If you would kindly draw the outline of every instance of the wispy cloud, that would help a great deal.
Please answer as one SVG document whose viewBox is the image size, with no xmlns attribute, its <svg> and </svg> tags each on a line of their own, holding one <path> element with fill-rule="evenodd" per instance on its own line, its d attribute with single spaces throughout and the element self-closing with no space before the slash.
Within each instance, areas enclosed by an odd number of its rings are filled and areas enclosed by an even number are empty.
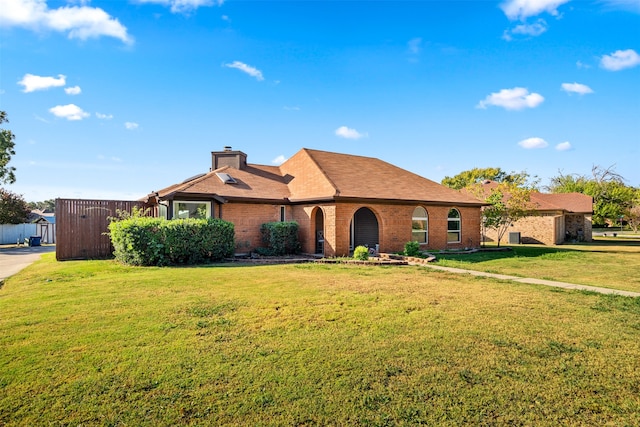
<svg viewBox="0 0 640 427">
<path fill-rule="evenodd" d="M 280 165 L 286 161 L 287 159 L 284 155 L 280 155 L 278 156 L 272 160 L 272 164 L 276 165 Z"/>
<path fill-rule="evenodd" d="M 572 145 L 567 141 L 566 141 L 556 145 L 555 148 L 558 151 L 567 151 L 572 149 Z"/>
<path fill-rule="evenodd" d="M 545 12 L 553 16 L 559 16 L 558 7 L 570 1 L 571 0 L 505 0 L 500 6 L 509 20 L 519 20 L 523 21 L 530 17 L 539 15 Z"/>
<path fill-rule="evenodd" d="M 49 10 L 46 0 L 12 0 L 3 2 L 0 8 L 0 27 L 20 27 L 35 31 L 45 29 L 65 33 L 71 39 L 77 38 L 83 40 L 105 36 L 116 38 L 130 45 L 134 40 L 127 34 L 127 28 L 100 8 L 90 7 L 83 4 L 79 6 L 65 6 Z"/>
<path fill-rule="evenodd" d="M 69 95 L 77 95 L 81 93 L 81 88 L 78 86 L 74 86 L 72 87 L 68 87 L 64 89 L 65 93 Z"/>
<path fill-rule="evenodd" d="M 368 136 L 366 133 L 361 133 L 354 129 L 346 126 L 341 126 L 335 130 L 335 135 L 342 138 L 349 139 L 353 139 L 355 140 Z"/>
<path fill-rule="evenodd" d="M 640 1 L 636 0 L 600 0 L 600 2 L 605 4 L 613 9 L 624 10 L 632 12 L 639 13 L 640 15 Z"/>
<path fill-rule="evenodd" d="M 60 87 L 66 85 L 66 76 L 59 74 L 57 78 L 49 76 L 39 76 L 31 74 L 25 74 L 18 84 L 24 86 L 23 92 L 27 93 L 36 91 L 41 90 L 45 90 L 54 87 Z"/>
<path fill-rule="evenodd" d="M 125 122 L 125 124 L 124 125 L 127 130 L 135 130 L 139 128 L 139 124 L 135 122 Z"/>
<path fill-rule="evenodd" d="M 577 83 L 573 82 L 575 83 L 562 83 L 561 88 L 564 91 L 568 93 L 576 93 L 581 95 L 593 93 L 594 91 L 588 86 L 583 84 Z"/>
<path fill-rule="evenodd" d="M 138 3 L 147 3 L 158 4 L 170 7 L 171 13 L 181 13 L 185 14 L 197 9 L 200 7 L 208 7 L 212 6 L 221 5 L 224 3 L 224 0 L 137 0 Z"/>
<path fill-rule="evenodd" d="M 503 89 L 498 92 L 492 93 L 476 105 L 476 108 L 486 109 L 489 106 L 496 106 L 504 108 L 508 110 L 520 110 L 526 108 L 534 108 L 541 104 L 544 100 L 543 96 L 537 93 L 530 93 L 526 88 L 518 87 L 510 89 Z"/>
<path fill-rule="evenodd" d="M 254 67 L 248 65 L 242 62 L 238 61 L 234 61 L 233 63 L 224 64 L 225 67 L 237 69 L 255 78 L 259 81 L 265 80 L 264 79 L 262 72 Z"/>
<path fill-rule="evenodd" d="M 97 112 L 95 114 L 98 119 L 105 120 L 109 120 L 113 119 L 113 115 L 109 114 L 105 114 Z"/>
<path fill-rule="evenodd" d="M 514 28 L 506 30 L 503 34 L 503 39 L 510 41 L 513 39 L 513 36 L 536 37 L 546 32 L 548 27 L 546 21 L 540 18 L 538 21 L 532 24 L 525 24 L 527 23 L 516 25 Z"/>
<path fill-rule="evenodd" d="M 518 142 L 518 145 L 525 149 L 536 149 L 545 148 L 549 145 L 548 144 L 544 139 L 537 137 L 531 137 L 533 138 L 528 138 Z"/>
<path fill-rule="evenodd" d="M 411 39 L 407 44 L 409 53 L 415 55 L 419 53 L 422 49 L 422 38 L 418 37 Z"/>
<path fill-rule="evenodd" d="M 609 55 L 602 55 L 600 63 L 601 67 L 610 71 L 618 71 L 620 70 L 634 67 L 640 64 L 640 56 L 634 49 L 628 49 L 626 50 L 618 50 Z"/>
<path fill-rule="evenodd" d="M 57 117 L 66 119 L 72 121 L 77 121 L 81 120 L 90 116 L 90 114 L 84 111 L 79 107 L 74 104 L 70 104 L 66 105 L 60 105 L 53 107 L 48 110 Z"/>
<path fill-rule="evenodd" d="M 583 63 L 583 62 L 578 60 L 576 63 L 576 67 L 579 69 L 590 69 L 591 67 L 591 65 Z"/>
</svg>

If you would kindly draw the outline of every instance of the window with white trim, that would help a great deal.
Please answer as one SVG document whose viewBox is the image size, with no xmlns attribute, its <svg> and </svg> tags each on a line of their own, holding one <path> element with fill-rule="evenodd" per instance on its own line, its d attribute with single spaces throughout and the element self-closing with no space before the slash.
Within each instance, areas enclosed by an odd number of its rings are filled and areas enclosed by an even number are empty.
<svg viewBox="0 0 640 427">
<path fill-rule="evenodd" d="M 449 211 L 448 216 L 447 241 L 447 243 L 459 243 L 461 240 L 461 225 L 460 212 L 454 208 Z"/>
<path fill-rule="evenodd" d="M 414 209 L 412 217 L 412 240 L 424 244 L 428 243 L 428 215 L 426 209 L 420 206 L 419 206 Z"/>
<path fill-rule="evenodd" d="M 173 206 L 173 219 L 195 218 L 202 219 L 211 217 L 211 202 L 201 201 L 174 201 Z"/>
</svg>

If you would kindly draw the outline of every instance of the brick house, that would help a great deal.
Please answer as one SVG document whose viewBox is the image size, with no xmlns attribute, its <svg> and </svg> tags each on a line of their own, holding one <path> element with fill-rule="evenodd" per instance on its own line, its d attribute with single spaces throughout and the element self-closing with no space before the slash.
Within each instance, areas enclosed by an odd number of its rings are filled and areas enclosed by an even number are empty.
<svg viewBox="0 0 640 427">
<path fill-rule="evenodd" d="M 520 243 L 533 243 L 549 245 L 561 244 L 567 241 L 592 241 L 592 225 L 593 203 L 592 197 L 579 193 L 556 193 L 552 194 L 536 192 L 531 192 L 530 198 L 532 209 L 532 214 L 513 223 L 509 228 L 508 233 L 515 233 Z M 495 230 L 485 230 L 485 241 L 497 241 L 497 234 Z M 489 194 L 490 190 L 499 184 L 492 181 L 484 181 L 483 186 L 485 194 Z M 509 239 L 509 243 L 519 243 L 510 239 L 508 234 L 503 237 Z"/>
<path fill-rule="evenodd" d="M 322 254 L 326 256 L 346 256 L 358 245 L 377 246 L 381 252 L 402 251 L 407 241 L 418 240 L 424 249 L 434 249 L 476 247 L 480 245 L 480 210 L 483 203 L 474 197 L 459 192 L 375 158 L 335 153 L 303 148 L 280 166 L 249 164 L 245 153 L 225 147 L 224 151 L 212 152 L 212 166 L 210 171 L 148 195 L 145 202 L 154 208 L 156 215 L 168 218 L 203 217 L 222 218 L 235 224 L 237 252 L 247 252 L 261 246 L 260 226 L 264 223 L 278 221 L 296 221 L 300 227 L 300 236 L 303 252 Z"/>
</svg>

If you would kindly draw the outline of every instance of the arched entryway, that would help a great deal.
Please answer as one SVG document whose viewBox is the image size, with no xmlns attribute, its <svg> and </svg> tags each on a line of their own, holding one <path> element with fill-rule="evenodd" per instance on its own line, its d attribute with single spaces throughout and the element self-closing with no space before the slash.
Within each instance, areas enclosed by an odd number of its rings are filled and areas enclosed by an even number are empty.
<svg viewBox="0 0 640 427">
<path fill-rule="evenodd" d="M 325 240 L 324 235 L 324 214 L 321 208 L 317 208 L 314 213 L 315 233 L 315 254 L 324 254 L 324 244 Z"/>
<path fill-rule="evenodd" d="M 369 208 L 363 207 L 356 211 L 351 221 L 350 232 L 351 230 L 350 248 L 352 249 L 358 246 L 366 246 L 374 249 L 378 243 L 379 245 L 379 228 L 377 219 L 374 213 Z"/>
</svg>

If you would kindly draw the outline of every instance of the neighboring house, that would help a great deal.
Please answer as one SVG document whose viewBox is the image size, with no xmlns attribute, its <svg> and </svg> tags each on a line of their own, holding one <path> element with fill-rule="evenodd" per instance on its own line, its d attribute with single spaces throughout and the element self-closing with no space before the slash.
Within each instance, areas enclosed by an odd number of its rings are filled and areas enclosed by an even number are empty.
<svg viewBox="0 0 640 427">
<path fill-rule="evenodd" d="M 34 235 L 41 237 L 41 243 L 55 243 L 55 236 L 56 230 L 55 213 L 45 210 L 34 209 L 30 213 L 28 218 L 30 223 L 36 224 L 36 234 Z"/>
<path fill-rule="evenodd" d="M 521 243 L 535 243 L 549 245 L 561 244 L 568 241 L 592 241 L 592 225 L 593 203 L 592 197 L 579 193 L 549 193 L 531 192 L 530 197 L 532 208 L 532 214 L 515 222 L 509 227 L 508 234 L 502 239 L 508 239 L 509 243 L 519 243 L 510 237 L 514 237 Z M 485 230 L 485 241 L 497 241 L 497 234 L 495 230 Z M 490 193 L 491 188 L 495 188 L 498 184 L 492 181 L 486 181 L 482 184 L 486 194 Z"/>
<path fill-rule="evenodd" d="M 222 218 L 235 224 L 237 252 L 247 252 L 261 246 L 260 224 L 277 221 L 296 221 L 300 226 L 300 240 L 304 252 L 323 254 L 327 256 L 346 256 L 355 246 L 364 245 L 385 252 L 402 251 L 406 242 L 417 239 L 424 249 L 479 247 L 480 243 L 480 209 L 483 203 L 474 197 L 459 192 L 375 158 L 303 149 L 279 166 L 249 164 L 245 153 L 225 147 L 224 151 L 212 152 L 212 166 L 210 171 L 148 195 L 144 202 L 159 216 L 168 218 L 207 217 Z"/>
</svg>

